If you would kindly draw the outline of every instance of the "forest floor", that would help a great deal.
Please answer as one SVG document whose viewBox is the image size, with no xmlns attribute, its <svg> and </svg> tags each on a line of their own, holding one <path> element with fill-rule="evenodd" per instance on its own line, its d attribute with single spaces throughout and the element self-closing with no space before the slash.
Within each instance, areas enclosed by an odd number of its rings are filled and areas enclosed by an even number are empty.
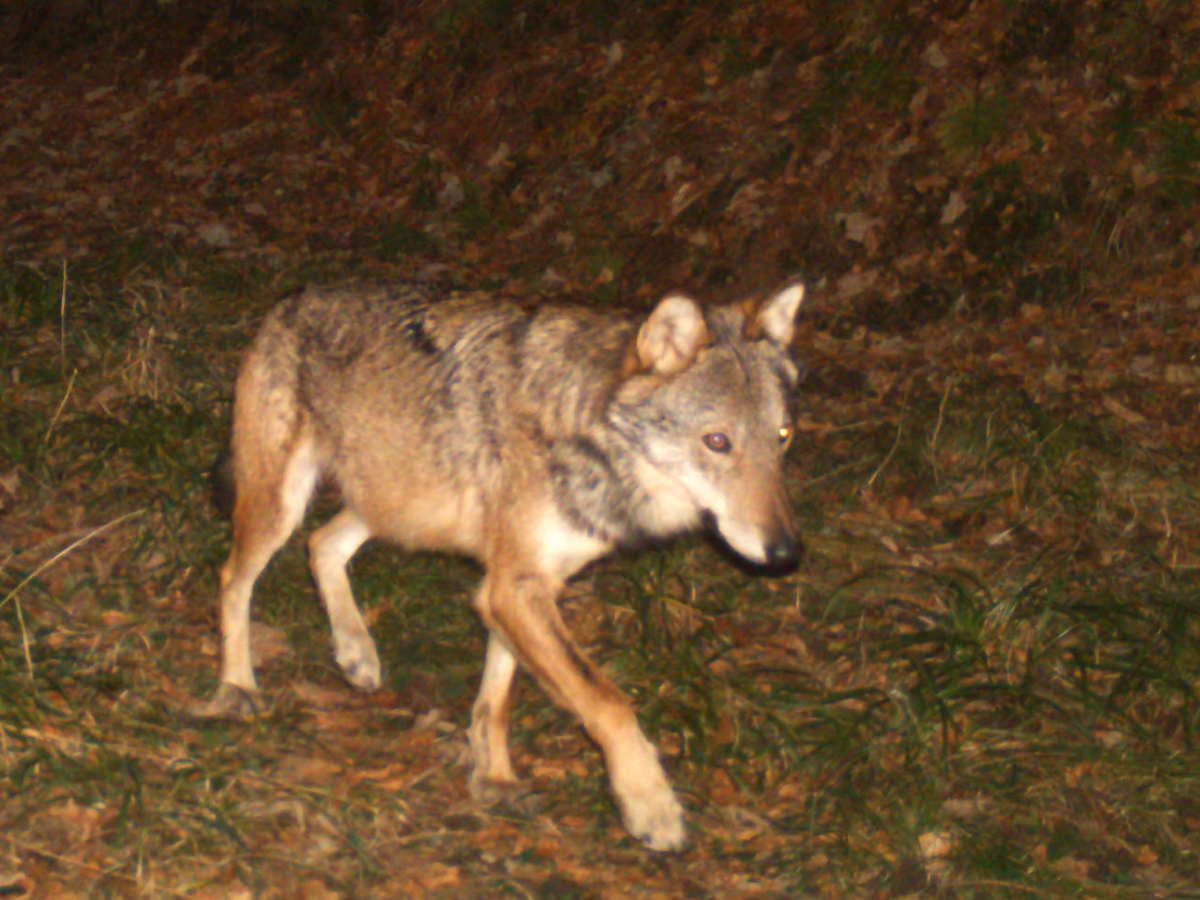
<svg viewBox="0 0 1200 900">
<path fill-rule="evenodd" d="M 1200 13 L 1192 3 L 796 3 L 779 0 L 661 5 L 441 0 L 382 14 L 378 2 L 188 15 L 171 7 L 82 45 L 34 43 L 0 70 L 0 889 L 3 897 L 355 898 L 1200 897 L 1200 415 Z M 518 296 L 644 309 L 671 288 L 726 301 L 803 277 L 809 287 L 798 344 L 809 366 L 787 477 L 809 551 L 798 573 L 754 579 L 701 539 L 614 557 L 576 579 L 563 609 L 581 641 L 631 695 L 687 806 L 693 842 L 683 854 L 653 855 L 623 833 L 597 751 L 576 724 L 526 679 L 514 718 L 514 758 L 529 792 L 503 807 L 478 808 L 466 792 L 465 730 L 485 637 L 470 607 L 474 565 L 369 546 L 353 563 L 353 579 L 384 657 L 385 689 L 357 695 L 339 679 L 299 539 L 280 554 L 257 588 L 255 641 L 267 705 L 251 722 L 197 722 L 185 710 L 217 683 L 216 571 L 228 550 L 228 526 L 208 503 L 207 470 L 225 442 L 237 356 L 276 297 L 301 283 L 353 275 L 412 278 Z"/>
</svg>

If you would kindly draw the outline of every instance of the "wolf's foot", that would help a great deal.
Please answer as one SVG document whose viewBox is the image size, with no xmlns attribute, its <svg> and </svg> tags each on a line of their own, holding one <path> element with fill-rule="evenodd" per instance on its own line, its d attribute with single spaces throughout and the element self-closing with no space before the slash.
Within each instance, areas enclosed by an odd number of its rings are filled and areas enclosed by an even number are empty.
<svg viewBox="0 0 1200 900">
<path fill-rule="evenodd" d="M 670 785 L 658 759 L 657 752 L 649 742 L 642 738 L 637 749 L 623 760 L 624 765 L 612 768 L 612 786 L 621 810 L 626 829 L 649 849 L 656 851 L 678 851 L 684 849 L 687 843 L 683 809 Z"/>
<path fill-rule="evenodd" d="M 230 719 L 243 718 L 254 715 L 260 708 L 257 691 L 250 691 L 227 682 L 222 682 L 209 700 L 196 703 L 188 707 L 187 712 L 191 717 L 213 719 L 219 718 Z"/>
<path fill-rule="evenodd" d="M 371 692 L 378 690 L 382 684 L 381 667 L 375 645 L 370 635 L 364 631 L 350 635 L 335 635 L 336 650 L 336 660 L 345 677 L 352 686 L 362 691 Z"/>
<path fill-rule="evenodd" d="M 476 777 L 472 775 L 469 780 L 469 790 L 474 801 L 482 806 L 492 806 L 510 801 L 524 793 L 520 783 L 517 779 L 502 779 L 483 777 Z"/>
<path fill-rule="evenodd" d="M 683 850 L 687 843 L 687 838 L 682 807 L 674 793 L 664 780 L 660 788 L 624 798 L 621 803 L 625 827 L 634 837 L 643 842 L 648 849 L 661 852 Z"/>
<path fill-rule="evenodd" d="M 378 690 L 382 683 L 380 667 L 377 660 L 358 660 L 348 663 L 339 663 L 344 676 L 353 687 L 363 692 L 373 692 Z"/>
</svg>

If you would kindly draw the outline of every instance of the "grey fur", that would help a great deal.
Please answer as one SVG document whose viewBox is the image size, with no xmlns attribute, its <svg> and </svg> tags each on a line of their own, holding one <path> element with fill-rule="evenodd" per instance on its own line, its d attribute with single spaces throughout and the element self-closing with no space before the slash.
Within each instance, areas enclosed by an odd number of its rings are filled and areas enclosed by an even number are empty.
<svg viewBox="0 0 1200 900">
<path fill-rule="evenodd" d="M 256 695 L 248 641 L 250 595 L 258 574 L 301 519 L 319 477 L 335 485 L 344 510 L 310 537 L 314 575 L 330 615 L 337 660 L 354 686 L 373 690 L 381 680 L 377 653 L 350 591 L 344 566 L 363 541 L 375 536 L 414 550 L 449 550 L 475 557 L 488 569 L 476 603 L 492 637 L 472 724 L 473 790 L 482 797 L 514 779 L 507 747 L 509 687 L 517 663 L 526 666 L 553 695 L 576 712 L 603 750 L 627 827 L 653 849 L 679 849 L 685 840 L 681 809 L 623 694 L 580 652 L 558 615 L 555 601 L 567 577 L 615 547 L 670 537 L 709 522 L 733 550 L 755 564 L 782 571 L 794 566 L 801 547 L 781 479 L 798 370 L 791 354 L 793 322 L 803 289 L 788 287 L 763 302 L 703 310 L 687 297 L 668 295 L 647 316 L 557 305 L 531 308 L 470 291 L 438 299 L 421 285 L 354 284 L 294 292 L 270 313 L 243 361 L 235 406 L 231 470 L 236 489 L 233 550 L 222 572 L 223 681 L 214 699 L 195 710 L 203 716 L 235 713 Z"/>
</svg>

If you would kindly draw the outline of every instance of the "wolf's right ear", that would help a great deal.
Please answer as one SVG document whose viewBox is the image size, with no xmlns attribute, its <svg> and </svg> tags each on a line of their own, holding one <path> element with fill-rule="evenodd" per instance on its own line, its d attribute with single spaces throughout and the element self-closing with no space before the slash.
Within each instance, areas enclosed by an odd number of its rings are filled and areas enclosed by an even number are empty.
<svg viewBox="0 0 1200 900">
<path fill-rule="evenodd" d="M 750 340 L 767 339 L 782 347 L 787 347 L 794 338 L 796 317 L 805 293 L 804 286 L 797 281 L 784 288 L 751 309 L 746 323 L 745 337 Z"/>
<path fill-rule="evenodd" d="M 690 366 L 701 350 L 710 343 L 710 336 L 701 310 L 694 300 L 681 294 L 670 294 L 661 301 L 640 328 L 635 347 L 637 368 L 642 371 L 653 371 L 662 375 L 676 374 Z"/>
</svg>

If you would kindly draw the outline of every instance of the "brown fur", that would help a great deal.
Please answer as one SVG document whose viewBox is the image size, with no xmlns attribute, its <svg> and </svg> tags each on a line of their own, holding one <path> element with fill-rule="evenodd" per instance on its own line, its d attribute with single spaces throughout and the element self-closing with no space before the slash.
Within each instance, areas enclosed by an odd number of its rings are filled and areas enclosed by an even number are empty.
<svg viewBox="0 0 1200 900">
<path fill-rule="evenodd" d="M 682 810 L 627 698 L 572 640 L 556 605 L 567 577 L 616 546 L 683 533 L 709 519 L 732 548 L 754 562 L 778 569 L 793 566 L 800 547 L 780 477 L 795 370 L 788 347 L 801 290 L 787 288 L 751 312 L 732 307 L 704 312 L 686 296 L 669 295 L 645 318 L 566 308 L 521 309 L 475 293 L 435 300 L 421 287 L 360 285 L 292 294 L 270 315 L 246 355 L 238 380 L 232 443 L 234 548 L 221 572 L 223 657 L 220 688 L 199 715 L 235 714 L 253 701 L 257 687 L 249 653 L 249 611 L 252 588 L 264 566 L 299 524 L 319 478 L 335 483 L 345 507 L 309 537 L 311 565 L 332 626 L 336 657 L 351 684 L 370 691 L 381 684 L 378 654 L 351 593 L 345 565 L 363 542 L 375 536 L 411 549 L 447 550 L 473 556 L 487 567 L 475 604 L 490 636 L 484 675 L 470 729 L 473 791 L 482 798 L 515 780 L 507 744 L 513 673 L 522 664 L 558 702 L 574 712 L 603 751 L 627 828 L 653 849 L 678 849 L 685 841 Z"/>
</svg>

